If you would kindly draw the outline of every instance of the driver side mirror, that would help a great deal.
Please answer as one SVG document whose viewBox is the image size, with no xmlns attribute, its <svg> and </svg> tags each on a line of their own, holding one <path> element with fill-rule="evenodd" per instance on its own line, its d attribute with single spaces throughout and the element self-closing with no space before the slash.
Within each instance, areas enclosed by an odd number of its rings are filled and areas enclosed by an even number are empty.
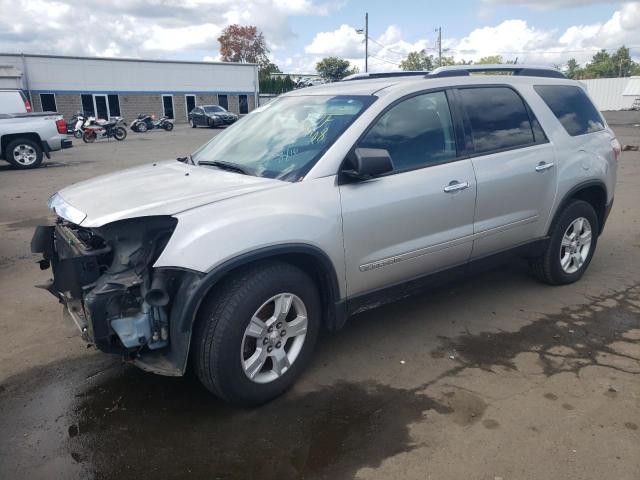
<svg viewBox="0 0 640 480">
<path fill-rule="evenodd" d="M 354 168 L 351 170 L 344 170 L 343 173 L 352 178 L 362 180 L 370 179 L 376 176 L 393 171 L 394 167 L 393 162 L 387 149 L 363 148 L 355 148 L 351 162 Z"/>
</svg>

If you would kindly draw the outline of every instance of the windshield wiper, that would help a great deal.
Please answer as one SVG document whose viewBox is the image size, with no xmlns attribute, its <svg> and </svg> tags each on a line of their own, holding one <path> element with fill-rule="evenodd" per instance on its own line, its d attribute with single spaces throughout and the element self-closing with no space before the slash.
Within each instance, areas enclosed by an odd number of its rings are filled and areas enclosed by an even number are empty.
<svg viewBox="0 0 640 480">
<path fill-rule="evenodd" d="M 214 166 L 225 170 L 232 171 L 246 175 L 249 175 L 249 172 L 243 167 L 237 164 L 229 162 L 221 161 L 199 161 L 197 165 Z"/>
</svg>

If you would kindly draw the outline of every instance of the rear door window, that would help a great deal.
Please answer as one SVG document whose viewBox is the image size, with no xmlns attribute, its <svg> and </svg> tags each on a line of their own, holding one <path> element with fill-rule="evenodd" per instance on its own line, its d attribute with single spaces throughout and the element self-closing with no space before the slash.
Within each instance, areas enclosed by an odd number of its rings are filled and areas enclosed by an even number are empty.
<svg viewBox="0 0 640 480">
<path fill-rule="evenodd" d="M 533 87 L 536 91 L 558 119 L 569 135 L 576 136 L 599 131 L 604 129 L 604 123 L 599 113 L 582 88 L 576 86 L 564 85 L 539 85 Z"/>
<path fill-rule="evenodd" d="M 459 94 L 470 125 L 475 154 L 511 149 L 528 146 L 536 143 L 527 108 L 521 97 L 513 89 L 506 87 L 475 87 L 459 89 Z"/>
</svg>

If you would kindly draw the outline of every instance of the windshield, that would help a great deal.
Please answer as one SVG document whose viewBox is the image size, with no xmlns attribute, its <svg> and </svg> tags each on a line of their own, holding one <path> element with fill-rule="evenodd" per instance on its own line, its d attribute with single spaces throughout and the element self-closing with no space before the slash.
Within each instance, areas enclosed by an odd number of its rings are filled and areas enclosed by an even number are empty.
<svg viewBox="0 0 640 480">
<path fill-rule="evenodd" d="M 243 171 L 251 175 L 291 181 L 297 181 L 301 179 L 335 140 L 374 100 L 374 96 L 294 96 L 279 98 L 253 112 L 217 136 L 191 156 L 195 163 L 223 162 L 241 167 Z"/>
<path fill-rule="evenodd" d="M 225 112 L 227 111 L 223 108 L 219 106 L 205 106 L 203 108 L 206 113 L 220 113 Z"/>
</svg>

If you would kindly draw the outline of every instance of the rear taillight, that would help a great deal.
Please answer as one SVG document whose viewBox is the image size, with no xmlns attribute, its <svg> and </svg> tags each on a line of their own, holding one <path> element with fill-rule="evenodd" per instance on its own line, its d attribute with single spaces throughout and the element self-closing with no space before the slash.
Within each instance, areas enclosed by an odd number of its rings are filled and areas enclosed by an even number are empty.
<svg viewBox="0 0 640 480">
<path fill-rule="evenodd" d="M 27 98 L 24 99 L 24 105 L 27 113 L 28 112 L 32 112 L 32 108 Z"/>
<path fill-rule="evenodd" d="M 619 142 L 615 137 L 611 142 L 611 146 L 613 151 L 614 157 L 616 161 L 619 159 L 621 152 L 621 146 Z"/>
<path fill-rule="evenodd" d="M 58 133 L 62 134 L 66 134 L 67 132 L 67 127 L 65 122 L 64 119 L 58 119 L 60 120 L 56 120 L 56 125 Z"/>
</svg>

